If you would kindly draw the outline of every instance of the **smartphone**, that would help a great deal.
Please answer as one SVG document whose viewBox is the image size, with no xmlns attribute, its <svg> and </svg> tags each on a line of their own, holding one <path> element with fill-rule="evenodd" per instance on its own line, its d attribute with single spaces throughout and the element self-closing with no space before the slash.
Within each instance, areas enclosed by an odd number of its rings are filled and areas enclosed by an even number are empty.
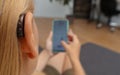
<svg viewBox="0 0 120 75">
<path fill-rule="evenodd" d="M 67 20 L 54 20 L 53 23 L 53 30 L 52 28 L 53 32 L 53 36 L 52 40 L 53 44 L 53 51 L 54 53 L 61 52 L 65 52 L 65 50 L 61 43 L 62 40 L 66 42 L 68 42 L 68 34 L 67 36 L 69 27 L 69 21 Z"/>
</svg>

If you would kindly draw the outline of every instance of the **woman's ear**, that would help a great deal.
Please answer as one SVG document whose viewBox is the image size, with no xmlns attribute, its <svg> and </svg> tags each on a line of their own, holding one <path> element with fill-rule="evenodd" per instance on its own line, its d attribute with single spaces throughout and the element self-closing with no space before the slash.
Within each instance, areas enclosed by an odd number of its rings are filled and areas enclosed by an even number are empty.
<svg viewBox="0 0 120 75">
<path fill-rule="evenodd" d="M 33 27 L 33 14 L 31 12 L 27 12 L 25 16 L 25 20 L 24 23 L 25 21 L 24 26 L 24 34 L 25 34 L 24 38 L 20 39 L 19 42 L 20 40 L 20 45 L 22 52 L 22 53 L 26 54 L 29 58 L 33 59 L 37 57 L 38 53 L 38 45 L 35 38 Z"/>
</svg>

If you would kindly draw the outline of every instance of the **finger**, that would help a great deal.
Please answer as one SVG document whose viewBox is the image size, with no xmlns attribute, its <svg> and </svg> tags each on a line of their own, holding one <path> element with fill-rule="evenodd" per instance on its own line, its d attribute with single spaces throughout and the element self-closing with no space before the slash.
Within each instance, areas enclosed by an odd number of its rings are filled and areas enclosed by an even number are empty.
<svg viewBox="0 0 120 75">
<path fill-rule="evenodd" d="M 79 42 L 77 35 L 76 35 L 72 32 L 71 31 L 68 35 L 68 37 L 69 41 L 74 42 Z"/>
<path fill-rule="evenodd" d="M 74 39 L 73 37 L 74 41 L 75 42 L 79 42 L 79 40 L 77 36 L 78 35 L 74 35 Z"/>
<path fill-rule="evenodd" d="M 68 35 L 68 41 L 72 42 L 73 41 L 73 37 Z"/>
<path fill-rule="evenodd" d="M 70 42 L 79 42 L 77 35 L 75 35 L 73 31 L 70 29 L 68 34 L 68 38 Z"/>
<path fill-rule="evenodd" d="M 72 42 L 70 41 L 68 41 L 69 46 Z"/>
<path fill-rule="evenodd" d="M 74 35 L 73 31 L 72 30 L 71 28 L 68 33 L 68 35 Z"/>
<path fill-rule="evenodd" d="M 49 35 L 48 40 L 52 40 L 53 32 L 51 31 Z"/>
<path fill-rule="evenodd" d="M 74 40 L 75 35 L 72 31 L 68 33 L 68 37 L 69 41 L 74 41 Z"/>
<path fill-rule="evenodd" d="M 63 41 L 61 41 L 62 46 L 67 50 L 69 45 L 65 42 Z"/>
</svg>

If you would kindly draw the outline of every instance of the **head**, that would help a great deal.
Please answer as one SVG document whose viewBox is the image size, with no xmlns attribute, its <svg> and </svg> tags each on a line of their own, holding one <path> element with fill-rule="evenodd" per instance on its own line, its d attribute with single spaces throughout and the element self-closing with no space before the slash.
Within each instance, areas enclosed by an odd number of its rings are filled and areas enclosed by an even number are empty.
<svg viewBox="0 0 120 75">
<path fill-rule="evenodd" d="M 33 72 L 36 67 L 38 54 L 38 40 L 39 42 L 38 36 L 37 29 L 33 16 L 33 9 L 34 11 L 33 1 L 31 0 L 0 0 L 0 75 L 29 75 Z M 24 25 L 24 32 L 25 36 L 21 38 L 18 38 L 17 35 L 17 25 L 19 18 L 20 15 L 24 13 L 25 14 Z"/>
</svg>

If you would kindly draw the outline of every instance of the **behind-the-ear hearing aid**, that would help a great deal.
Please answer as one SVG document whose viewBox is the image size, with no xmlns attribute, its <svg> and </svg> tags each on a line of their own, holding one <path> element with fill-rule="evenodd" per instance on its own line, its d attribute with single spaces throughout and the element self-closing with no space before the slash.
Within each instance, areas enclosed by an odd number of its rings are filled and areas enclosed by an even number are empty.
<svg viewBox="0 0 120 75">
<path fill-rule="evenodd" d="M 19 38 L 23 38 L 25 36 L 24 32 L 24 28 L 25 18 L 25 14 L 21 14 L 19 17 L 19 19 L 17 25 L 17 37 Z"/>
<path fill-rule="evenodd" d="M 24 38 L 25 36 L 24 30 L 25 18 L 25 14 L 21 14 L 19 17 L 19 19 L 17 25 L 17 37 L 20 38 Z M 38 51 L 39 49 L 39 55 L 43 50 L 43 48 L 39 46 Z"/>
</svg>

